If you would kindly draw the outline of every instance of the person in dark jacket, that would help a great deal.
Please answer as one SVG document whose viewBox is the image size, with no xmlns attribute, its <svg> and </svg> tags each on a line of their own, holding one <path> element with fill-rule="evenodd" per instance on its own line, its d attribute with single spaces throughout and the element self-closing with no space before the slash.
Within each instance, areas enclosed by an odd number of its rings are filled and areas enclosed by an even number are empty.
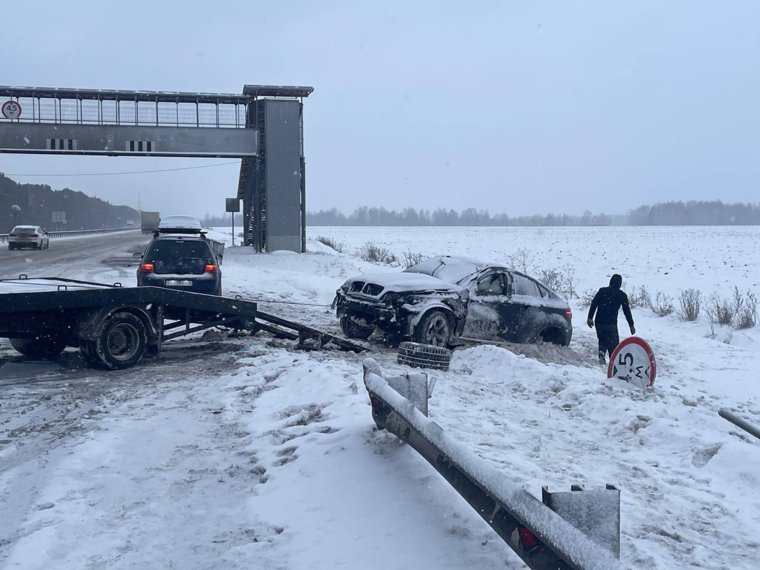
<svg viewBox="0 0 760 570">
<path fill-rule="evenodd" d="M 622 278 L 620 274 L 613 274 L 607 287 L 600 288 L 594 297 L 589 310 L 587 324 L 592 329 L 595 324 L 598 341 L 599 359 L 602 364 L 606 363 L 605 356 L 608 352 L 610 356 L 619 343 L 619 337 L 617 323 L 619 309 L 622 307 L 632 335 L 635 334 L 635 329 L 628 298 L 625 292 L 621 290 Z M 597 317 L 594 319 L 595 312 Z"/>
</svg>

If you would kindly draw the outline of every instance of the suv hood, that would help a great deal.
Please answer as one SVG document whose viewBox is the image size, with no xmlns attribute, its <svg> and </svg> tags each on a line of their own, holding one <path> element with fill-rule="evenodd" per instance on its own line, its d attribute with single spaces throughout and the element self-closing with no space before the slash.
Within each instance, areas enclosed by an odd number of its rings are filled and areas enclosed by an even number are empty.
<svg viewBox="0 0 760 570">
<path fill-rule="evenodd" d="M 399 272 L 389 272 L 356 276 L 346 281 L 345 286 L 350 294 L 363 294 L 377 297 L 386 292 L 433 291 L 454 292 L 461 292 L 461 287 L 424 274 Z"/>
</svg>

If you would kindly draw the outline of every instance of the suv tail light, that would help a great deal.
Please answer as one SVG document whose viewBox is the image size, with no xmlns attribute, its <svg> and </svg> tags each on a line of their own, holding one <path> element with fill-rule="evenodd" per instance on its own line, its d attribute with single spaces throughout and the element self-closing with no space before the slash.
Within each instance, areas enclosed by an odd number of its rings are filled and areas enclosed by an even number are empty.
<svg viewBox="0 0 760 570">
<path fill-rule="evenodd" d="M 143 273 L 149 273 L 153 272 L 155 267 L 154 263 L 150 262 L 145 262 L 141 264 L 140 271 Z"/>
<path fill-rule="evenodd" d="M 571 308 L 567 308 L 565 311 L 565 313 L 568 319 L 572 321 L 572 310 Z"/>
<path fill-rule="evenodd" d="M 213 263 L 206 263 L 204 267 L 204 272 L 209 272 L 214 273 L 217 269 L 216 265 Z"/>
</svg>

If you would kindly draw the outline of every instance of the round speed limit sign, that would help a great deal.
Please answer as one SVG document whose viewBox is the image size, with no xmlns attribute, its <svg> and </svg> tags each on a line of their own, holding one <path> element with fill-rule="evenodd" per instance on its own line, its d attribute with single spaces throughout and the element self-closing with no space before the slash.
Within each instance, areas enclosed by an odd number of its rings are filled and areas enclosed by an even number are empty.
<svg viewBox="0 0 760 570">
<path fill-rule="evenodd" d="M 656 371 L 656 363 L 652 349 L 644 340 L 638 337 L 629 337 L 621 342 L 612 353 L 608 366 L 608 378 L 616 378 L 642 388 L 652 387 L 655 379 Z"/>
<path fill-rule="evenodd" d="M 17 101 L 9 100 L 2 104 L 2 113 L 4 117 L 11 120 L 15 120 L 19 118 L 21 114 L 22 110 L 20 105 Z"/>
</svg>

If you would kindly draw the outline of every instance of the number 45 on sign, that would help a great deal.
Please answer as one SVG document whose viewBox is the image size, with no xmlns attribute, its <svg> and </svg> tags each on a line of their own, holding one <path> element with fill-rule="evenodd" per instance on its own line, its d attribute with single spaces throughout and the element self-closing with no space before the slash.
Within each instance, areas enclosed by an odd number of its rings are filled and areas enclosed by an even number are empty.
<svg viewBox="0 0 760 570">
<path fill-rule="evenodd" d="M 653 351 L 646 341 L 638 337 L 629 337 L 621 342 L 612 353 L 608 366 L 607 378 L 616 378 L 642 388 L 651 388 L 654 383 L 656 372 L 656 364 Z"/>
</svg>

